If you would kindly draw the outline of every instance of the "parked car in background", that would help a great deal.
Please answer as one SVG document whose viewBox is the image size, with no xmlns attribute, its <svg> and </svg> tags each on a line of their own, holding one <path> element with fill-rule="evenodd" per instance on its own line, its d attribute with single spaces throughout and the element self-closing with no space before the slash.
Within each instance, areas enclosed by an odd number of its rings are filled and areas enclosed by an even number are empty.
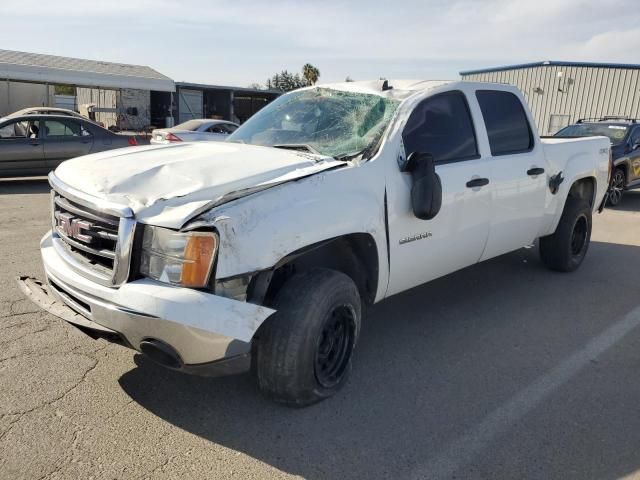
<svg viewBox="0 0 640 480">
<path fill-rule="evenodd" d="M 225 140 L 227 136 L 234 132 L 240 126 L 232 122 L 222 120 L 202 119 L 192 119 L 170 128 L 160 129 L 153 130 L 150 143 L 155 144 L 166 144 L 176 142 L 211 141 L 221 141 Z"/>
<path fill-rule="evenodd" d="M 30 107 L 28 108 L 22 109 L 8 115 L 2 119 L 27 115 L 61 115 L 70 116 L 83 119 L 88 119 L 77 112 L 71 110 L 62 108 L 52 107 Z"/>
<path fill-rule="evenodd" d="M 42 107 L 31 107 L 22 109 L 10 114 L 5 117 L 0 119 L 1 122 L 7 118 L 12 118 L 25 115 L 60 115 L 69 116 L 86 120 L 91 121 L 104 128 L 104 123 L 95 121 L 73 110 L 55 107 Z"/>
<path fill-rule="evenodd" d="M 84 118 L 67 115 L 42 115 L 29 113 L 25 115 L 6 117 L 0 121 L 0 177 L 45 174 L 54 169 L 64 160 L 96 152 L 137 145 L 136 138 L 115 134 Z"/>
<path fill-rule="evenodd" d="M 572 137 L 605 136 L 609 138 L 612 144 L 613 172 L 608 201 L 610 205 L 615 206 L 619 204 L 625 190 L 640 187 L 640 124 L 638 119 L 606 117 L 599 119 L 581 119 L 575 124 L 567 126 L 555 134 L 556 137 Z"/>
</svg>

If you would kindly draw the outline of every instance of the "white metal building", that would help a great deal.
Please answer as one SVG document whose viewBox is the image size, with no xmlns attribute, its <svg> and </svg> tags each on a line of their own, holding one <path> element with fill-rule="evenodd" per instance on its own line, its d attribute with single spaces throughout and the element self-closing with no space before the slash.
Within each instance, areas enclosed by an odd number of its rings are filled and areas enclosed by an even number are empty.
<svg viewBox="0 0 640 480">
<path fill-rule="evenodd" d="M 157 92 L 175 92 L 175 85 L 172 79 L 161 74 L 150 67 L 5 50 L 0 50 L 0 117 L 26 107 L 43 106 L 57 106 L 80 110 L 82 105 L 93 104 L 99 109 L 109 111 L 96 113 L 96 119 L 108 126 L 117 124 L 122 128 L 140 129 L 149 125 L 151 120 L 151 97 Z"/>
<path fill-rule="evenodd" d="M 608 116 L 616 116 L 628 118 L 640 118 L 640 65 L 626 64 L 566 62 L 558 61 L 539 62 L 459 72 L 462 80 L 507 83 L 517 86 L 523 93 L 527 100 L 541 135 L 551 135 L 561 128 L 582 118 L 602 118 Z"/>
</svg>

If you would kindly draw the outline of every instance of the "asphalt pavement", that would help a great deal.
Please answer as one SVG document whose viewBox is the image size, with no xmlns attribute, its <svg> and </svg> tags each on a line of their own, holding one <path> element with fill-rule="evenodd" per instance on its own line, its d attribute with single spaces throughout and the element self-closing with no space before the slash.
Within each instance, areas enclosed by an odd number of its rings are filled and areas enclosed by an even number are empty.
<svg viewBox="0 0 640 480">
<path fill-rule="evenodd" d="M 307 409 L 291 409 L 270 403 L 259 394 L 247 374 L 209 380 L 164 370 L 131 350 L 89 338 L 25 300 L 14 282 L 17 275 L 43 276 L 37 244 L 49 227 L 49 190 L 45 179 L 0 180 L 0 479 L 131 479 L 139 478 L 228 479 L 306 478 L 311 479 L 517 479 L 611 479 L 640 477 L 640 193 L 629 193 L 619 207 L 595 216 L 592 243 L 583 266 L 573 274 L 553 273 L 541 266 L 536 248 L 524 249 L 466 269 L 394 297 L 375 306 L 364 323 L 351 378 L 339 395 Z"/>
</svg>

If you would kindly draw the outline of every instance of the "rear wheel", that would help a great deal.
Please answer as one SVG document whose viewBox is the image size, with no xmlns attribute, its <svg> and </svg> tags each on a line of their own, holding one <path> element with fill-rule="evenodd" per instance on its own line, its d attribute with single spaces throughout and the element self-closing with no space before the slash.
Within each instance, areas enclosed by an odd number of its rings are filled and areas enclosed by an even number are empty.
<svg viewBox="0 0 640 480">
<path fill-rule="evenodd" d="M 617 206 L 621 201 L 626 184 L 626 176 L 624 170 L 621 168 L 617 168 L 614 172 L 611 183 L 609 194 L 609 204 L 612 206 Z"/>
<path fill-rule="evenodd" d="M 294 406 L 305 406 L 327 398 L 335 393 L 345 382 L 351 367 L 351 360 L 360 329 L 361 317 L 361 306 L 359 292 L 351 278 L 340 272 L 327 269 L 314 269 L 294 276 L 288 280 L 277 295 L 275 303 L 276 313 L 265 322 L 259 331 L 254 351 L 253 366 L 260 390 L 275 401 Z"/>
<path fill-rule="evenodd" d="M 548 268 L 558 271 L 567 272 L 576 270 L 583 261 L 589 246 L 592 226 L 592 213 L 589 204 L 582 199 L 574 197 L 568 197 L 559 223 L 554 234 L 541 238 L 539 243 L 541 259 Z"/>
</svg>

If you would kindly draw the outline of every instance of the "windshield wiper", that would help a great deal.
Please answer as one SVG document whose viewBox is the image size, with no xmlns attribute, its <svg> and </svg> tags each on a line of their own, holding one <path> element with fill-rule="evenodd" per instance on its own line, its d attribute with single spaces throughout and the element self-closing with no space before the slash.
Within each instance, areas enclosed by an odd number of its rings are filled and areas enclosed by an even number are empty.
<svg viewBox="0 0 640 480">
<path fill-rule="evenodd" d="M 359 151 L 351 153 L 341 155 L 334 157 L 336 160 L 343 161 L 347 161 L 357 157 L 364 154 L 367 150 L 367 148 L 366 148 Z"/>
<path fill-rule="evenodd" d="M 322 154 L 314 148 L 307 144 L 298 143 L 298 144 L 293 143 L 291 144 L 280 144 L 272 145 L 273 148 L 290 149 L 290 150 L 305 151 L 318 155 Z"/>
</svg>

